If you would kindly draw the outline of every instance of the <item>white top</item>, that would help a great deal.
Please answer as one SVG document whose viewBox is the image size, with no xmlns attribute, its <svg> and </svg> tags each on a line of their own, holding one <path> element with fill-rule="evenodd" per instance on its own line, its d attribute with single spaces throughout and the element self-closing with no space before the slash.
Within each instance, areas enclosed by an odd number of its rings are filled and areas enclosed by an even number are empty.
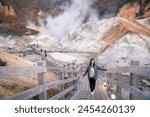
<svg viewBox="0 0 150 117">
<path fill-rule="evenodd" d="M 90 77 L 94 77 L 95 76 L 95 72 L 94 67 L 91 67 L 90 70 Z"/>
</svg>

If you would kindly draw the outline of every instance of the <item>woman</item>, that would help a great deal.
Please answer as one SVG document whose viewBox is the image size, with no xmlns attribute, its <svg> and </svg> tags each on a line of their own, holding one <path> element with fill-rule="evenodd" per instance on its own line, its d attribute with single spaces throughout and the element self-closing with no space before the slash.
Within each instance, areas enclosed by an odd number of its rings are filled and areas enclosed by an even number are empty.
<svg viewBox="0 0 150 117">
<path fill-rule="evenodd" d="M 96 81 L 98 77 L 98 70 L 101 70 L 106 71 L 106 69 L 103 69 L 96 65 L 95 63 L 95 59 L 92 58 L 90 61 L 89 65 L 88 65 L 84 74 L 83 73 L 83 77 L 87 74 L 88 74 L 88 78 L 90 86 L 91 94 L 92 96 L 95 92 L 95 87 Z"/>
</svg>

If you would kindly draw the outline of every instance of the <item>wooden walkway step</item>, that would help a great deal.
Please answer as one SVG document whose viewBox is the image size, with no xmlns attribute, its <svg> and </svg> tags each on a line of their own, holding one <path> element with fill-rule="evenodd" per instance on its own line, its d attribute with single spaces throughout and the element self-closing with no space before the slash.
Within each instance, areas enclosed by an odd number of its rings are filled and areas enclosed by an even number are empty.
<svg viewBox="0 0 150 117">
<path fill-rule="evenodd" d="M 76 100 L 106 100 L 110 99 L 106 94 L 103 89 L 103 87 L 100 79 L 99 78 L 96 82 L 96 86 L 95 93 L 94 95 L 91 95 L 91 93 L 88 79 L 86 78 L 82 79 L 80 81 L 80 86 L 79 90 L 76 95 L 71 99 Z"/>
</svg>

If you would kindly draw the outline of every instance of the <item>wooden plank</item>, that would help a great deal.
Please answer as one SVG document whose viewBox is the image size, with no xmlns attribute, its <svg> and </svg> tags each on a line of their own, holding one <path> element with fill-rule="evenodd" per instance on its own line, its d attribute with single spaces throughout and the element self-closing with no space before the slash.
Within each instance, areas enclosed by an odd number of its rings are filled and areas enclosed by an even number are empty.
<svg viewBox="0 0 150 117">
<path fill-rule="evenodd" d="M 121 94 L 121 89 L 117 84 L 116 89 L 116 94 L 118 98 L 122 97 Z M 118 82 L 121 78 L 121 73 L 118 73 L 117 76 L 117 80 Z"/>
<path fill-rule="evenodd" d="M 96 91 L 95 95 L 96 97 L 95 96 L 96 100 L 100 100 L 101 96 L 100 98 L 100 94 L 99 91 Z"/>
<path fill-rule="evenodd" d="M 135 87 L 136 88 L 140 87 L 139 86 L 139 76 L 135 74 L 131 73 L 130 76 L 130 85 Z M 130 94 L 130 98 L 131 100 L 135 100 L 136 98 L 134 95 Z"/>
<path fill-rule="evenodd" d="M 47 66 L 47 68 L 51 70 L 56 71 L 67 73 L 76 73 L 78 71 L 76 70 L 66 69 L 62 68 L 54 67 Z"/>
<path fill-rule="evenodd" d="M 73 74 L 73 73 L 69 74 L 72 76 L 70 77 L 78 77 Z M 75 81 L 71 82 L 70 83 L 71 86 L 75 85 L 74 82 Z M 73 91 L 69 94 L 72 95 L 74 94 L 74 90 L 71 90 Z"/>
<path fill-rule="evenodd" d="M 82 69 L 80 64 L 79 69 L 78 77 L 77 84 L 77 90 L 79 90 L 80 86 L 80 82 L 79 82 L 82 77 Z"/>
<path fill-rule="evenodd" d="M 121 83 L 123 82 L 116 81 L 112 79 L 109 79 L 110 82 L 113 83 L 122 88 L 129 92 L 139 99 L 150 99 L 150 95 L 148 94 L 146 94 L 140 90 L 134 87 L 127 84 Z"/>
<path fill-rule="evenodd" d="M 38 85 L 41 85 L 46 83 L 45 74 L 46 73 L 38 73 Z M 39 94 L 39 100 L 46 100 L 47 98 L 47 92 L 45 91 Z M 43 66 L 44 64 L 44 62 L 42 61 L 40 61 L 36 64 L 39 66 Z"/>
<path fill-rule="evenodd" d="M 0 79 L 5 78 L 14 78 L 20 76 L 26 76 L 35 75 L 39 73 L 42 73 L 47 71 L 46 67 L 41 66 L 39 67 L 0 67 Z"/>
<path fill-rule="evenodd" d="M 101 91 L 99 92 L 101 99 L 102 100 L 106 100 L 104 93 Z"/>
<path fill-rule="evenodd" d="M 115 95 L 117 100 L 125 100 L 125 98 L 120 95 L 116 93 Z"/>
<path fill-rule="evenodd" d="M 104 95 L 106 100 L 110 100 L 110 96 L 109 98 L 107 91 L 106 93 L 106 89 L 103 87 L 102 80 L 101 78 L 99 81 L 99 85 L 101 88 L 101 90 L 99 91 L 103 92 Z"/>
<path fill-rule="evenodd" d="M 142 76 L 146 76 L 144 77 L 150 78 L 150 67 L 146 67 L 136 66 L 129 66 L 125 67 L 117 67 L 117 69 L 111 69 L 108 71 L 106 72 L 109 73 L 119 73 L 117 72 L 122 73 L 132 73 Z"/>
<path fill-rule="evenodd" d="M 118 71 L 120 72 L 129 73 L 133 73 L 139 75 L 144 76 L 148 78 L 150 78 L 150 67 L 145 67 L 133 66 L 129 66 L 127 67 L 119 68 Z"/>
<path fill-rule="evenodd" d="M 65 78 L 65 73 L 62 72 L 61 75 L 61 80 L 64 80 Z M 63 83 L 60 87 L 61 91 L 64 91 L 64 87 L 65 88 Z M 63 96 L 62 99 L 65 99 L 65 96 Z"/>
<path fill-rule="evenodd" d="M 48 83 L 38 86 L 35 87 L 22 92 L 12 96 L 5 97 L 2 99 L 9 100 L 26 100 L 31 98 L 43 92 L 52 88 L 56 86 L 59 86 L 63 84 L 68 83 L 72 81 L 78 79 L 76 78 L 70 78 L 72 79 L 60 80 L 56 81 L 49 83 Z"/>
<path fill-rule="evenodd" d="M 78 86 L 76 85 L 74 85 L 68 88 L 63 91 L 62 91 L 49 99 L 50 100 L 57 100 L 64 96 Z"/>
</svg>

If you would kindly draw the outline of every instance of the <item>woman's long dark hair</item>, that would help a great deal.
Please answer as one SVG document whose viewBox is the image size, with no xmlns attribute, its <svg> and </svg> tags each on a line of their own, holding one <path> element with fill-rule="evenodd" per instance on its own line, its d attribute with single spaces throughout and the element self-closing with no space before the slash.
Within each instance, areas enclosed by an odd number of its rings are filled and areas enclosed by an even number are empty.
<svg viewBox="0 0 150 117">
<path fill-rule="evenodd" d="M 95 65 L 95 59 L 93 58 L 92 57 L 89 64 L 91 67 L 92 63 L 92 60 L 94 60 L 93 68 Z"/>
</svg>

